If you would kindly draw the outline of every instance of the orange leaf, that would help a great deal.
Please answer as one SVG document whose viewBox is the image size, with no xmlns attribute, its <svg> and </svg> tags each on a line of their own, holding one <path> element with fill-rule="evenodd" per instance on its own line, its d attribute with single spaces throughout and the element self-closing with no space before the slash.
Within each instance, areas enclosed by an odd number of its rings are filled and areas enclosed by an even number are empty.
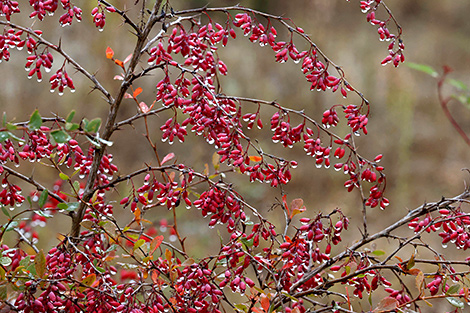
<svg viewBox="0 0 470 313">
<path fill-rule="evenodd" d="M 133 93 L 133 97 L 135 98 L 144 90 L 140 87 L 136 89 Z"/>
<path fill-rule="evenodd" d="M 153 254 L 156 249 L 160 246 L 163 241 L 164 237 L 161 235 L 159 236 L 157 236 L 151 241 L 150 246 L 150 253 L 148 254 Z"/>
<path fill-rule="evenodd" d="M 108 46 L 106 50 L 106 56 L 108 59 L 112 59 L 114 55 L 114 51 Z"/>
<path fill-rule="evenodd" d="M 174 153 L 170 153 L 166 155 L 161 162 L 161 166 L 162 165 L 166 162 L 174 158 L 175 156 L 175 154 Z"/>
<path fill-rule="evenodd" d="M 290 218 L 291 218 L 297 214 L 299 214 L 305 211 L 306 209 L 304 205 L 303 207 L 303 200 L 299 198 L 292 200 L 291 205 L 290 203 L 290 208 L 292 211 Z"/>
<path fill-rule="evenodd" d="M 140 223 L 141 217 L 141 210 L 138 208 L 136 208 L 135 212 L 134 210 L 135 221 L 136 223 Z"/>
<path fill-rule="evenodd" d="M 260 162 L 262 161 L 262 157 L 258 156 L 249 156 L 249 159 L 253 162 Z"/>
<path fill-rule="evenodd" d="M 150 110 L 150 109 L 144 102 L 140 102 L 139 105 L 139 107 L 142 113 L 144 113 L 144 114 L 149 112 Z"/>
<path fill-rule="evenodd" d="M 422 271 L 416 268 L 408 270 L 408 272 L 407 273 L 414 276 L 418 276 Z"/>
<path fill-rule="evenodd" d="M 82 280 L 82 284 L 89 286 L 90 286 L 95 282 L 96 278 L 96 274 L 92 273 L 94 274 L 91 274 L 86 277 Z"/>
<path fill-rule="evenodd" d="M 159 272 L 158 272 L 155 270 L 151 272 L 151 277 L 152 281 L 156 284 L 158 283 Z"/>
<path fill-rule="evenodd" d="M 117 59 L 113 61 L 115 62 L 115 63 L 124 69 L 124 63 L 121 61 Z"/>
<path fill-rule="evenodd" d="M 261 294 L 260 299 L 261 297 L 260 301 L 261 307 L 265 310 L 263 311 L 267 312 L 269 311 L 270 303 L 270 302 L 267 296 L 263 294 Z"/>
</svg>

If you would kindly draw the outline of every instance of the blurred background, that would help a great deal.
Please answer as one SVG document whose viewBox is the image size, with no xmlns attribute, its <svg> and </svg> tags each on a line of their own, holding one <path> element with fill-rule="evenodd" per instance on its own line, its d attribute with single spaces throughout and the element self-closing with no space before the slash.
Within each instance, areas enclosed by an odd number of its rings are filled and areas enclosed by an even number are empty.
<svg viewBox="0 0 470 313">
<path fill-rule="evenodd" d="M 238 4 L 289 18 L 308 33 L 320 49 L 345 71 L 346 77 L 371 103 L 371 114 L 368 127 L 369 135 L 356 138 L 360 154 L 370 159 L 381 153 L 387 177 L 387 195 L 391 203 L 384 213 L 379 209 L 369 209 L 370 232 L 377 231 L 423 203 L 457 195 L 463 191 L 466 181 L 470 181 L 470 173 L 461 170 L 469 167 L 470 149 L 458 135 L 442 112 L 437 97 L 437 81 L 430 76 L 402 65 L 398 68 L 388 65 L 384 67 L 379 63 L 388 55 L 387 43 L 379 41 L 376 28 L 367 23 L 358 1 L 328 0 L 176 1 L 170 2 L 175 10 L 205 6 L 225 6 Z M 470 2 L 445 0 L 395 0 L 387 3 L 402 27 L 406 61 L 430 65 L 441 72 L 442 66 L 447 65 L 454 69 L 451 77 L 470 85 Z M 218 52 L 228 66 L 229 74 L 222 82 L 226 94 L 274 100 L 287 107 L 301 109 L 319 121 L 323 112 L 335 104 L 359 104 L 359 99 L 351 95 L 345 100 L 339 94 L 311 92 L 298 63 L 276 64 L 273 51 L 250 42 L 240 35 Z M 100 117 L 105 120 L 108 108 L 98 92 L 90 92 L 90 83 L 68 66 L 78 92 L 72 94 L 67 90 L 62 97 L 49 92 L 48 77 L 41 83 L 28 79 L 24 67 L 25 52 L 13 52 L 11 61 L 0 64 L 0 109 L 6 112 L 9 120 L 26 121 L 34 109 L 38 107 L 42 116 L 66 115 L 74 108 L 77 112 L 75 119 Z M 112 46 L 116 57 L 122 60 L 132 51 L 135 40 L 121 20 L 108 13 L 105 30 L 100 32 L 94 27 L 90 13 L 96 2 L 82 1 L 83 22 L 64 28 L 58 27 L 57 17 L 46 17 L 45 24 L 13 17 L 12 21 L 44 30 L 44 39 L 57 43 L 61 39 L 63 48 L 89 71 L 94 73 L 108 90 L 117 90 L 120 83 L 111 79 L 120 69 L 105 58 L 105 47 Z M 305 216 L 313 216 L 320 211 L 329 212 L 338 206 L 349 216 L 353 225 L 350 232 L 358 234 L 361 203 L 357 192 L 348 193 L 343 186 L 346 176 L 336 171 L 315 168 L 312 158 L 305 155 L 301 145 L 288 150 L 271 142 L 268 126 L 260 134 L 260 143 L 264 151 L 299 161 L 299 167 L 292 172 L 293 180 L 285 189 L 289 200 L 302 197 L 307 209 Z M 123 174 L 139 168 L 145 163 L 156 164 L 143 135 L 142 125 L 136 124 L 135 128 L 128 127 L 111 138 L 116 143 L 108 150 L 115 155 L 114 161 Z M 279 192 L 259 183 L 249 183 L 246 176 L 231 175 L 227 178 L 234 182 L 236 189 L 249 201 L 282 227 L 284 219 L 281 209 L 272 206 L 281 198 Z M 187 212 L 181 206 L 177 214 L 182 215 L 180 229 L 197 256 L 207 255 L 206 249 L 217 249 L 219 242 L 205 226 L 208 222 L 194 209 Z M 159 143 L 160 156 L 174 151 L 178 162 L 191 164 L 202 173 L 207 162 L 211 169 L 211 159 L 215 149 L 190 133 L 186 145 Z M 470 135 L 470 110 L 454 100 L 450 105 L 450 110 L 463 129 Z M 57 229 L 43 229 L 40 233 L 51 235 L 49 245 L 56 243 L 55 233 L 66 233 L 70 226 L 68 217 L 59 217 L 47 225 L 57 225 Z M 152 103 L 155 93 L 155 85 L 161 78 L 159 72 L 137 86 L 145 88 L 140 100 Z M 162 218 L 167 218 L 171 224 L 171 214 L 161 207 L 146 213 L 146 218 L 157 225 Z M 120 119 L 131 116 L 137 112 L 136 105 L 128 100 L 122 108 Z M 164 114 L 153 119 L 154 141 L 162 135 L 158 127 L 169 117 Z M 261 117 L 267 126 L 272 113 L 268 108 Z M 121 186 L 118 200 L 128 194 L 129 186 Z M 132 8 L 134 0 L 122 1 L 116 5 Z M 130 218 L 130 212 L 115 207 L 117 214 Z M 457 94 L 456 90 L 450 87 L 444 90 L 448 95 Z M 62 64 L 60 57 L 55 55 L 55 69 Z M 255 112 L 257 107 L 246 105 L 246 112 Z M 45 179 L 51 182 L 58 178 L 52 175 Z M 35 177 L 46 170 L 37 168 Z M 226 21 L 222 15 L 219 21 Z"/>
</svg>

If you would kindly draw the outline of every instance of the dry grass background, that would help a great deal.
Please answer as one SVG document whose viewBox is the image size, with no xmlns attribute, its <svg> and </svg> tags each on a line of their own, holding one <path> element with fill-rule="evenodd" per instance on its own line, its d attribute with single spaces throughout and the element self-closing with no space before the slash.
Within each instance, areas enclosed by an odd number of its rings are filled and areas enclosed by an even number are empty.
<svg viewBox="0 0 470 313">
<path fill-rule="evenodd" d="M 379 41 L 375 28 L 366 22 L 357 1 L 331 0 L 299 0 L 229 1 L 216 0 L 208 2 L 210 6 L 232 5 L 237 3 L 275 14 L 290 17 L 309 34 L 319 47 L 346 72 L 346 77 L 371 101 L 372 109 L 369 125 L 369 135 L 358 138 L 359 152 L 370 159 L 382 152 L 387 176 L 387 195 L 392 203 L 385 212 L 377 209 L 370 210 L 371 231 L 378 230 L 424 202 L 437 200 L 444 196 L 454 196 L 463 190 L 465 180 L 470 181 L 469 174 L 461 169 L 469 167 L 470 148 L 459 137 L 443 114 L 437 101 L 436 82 L 433 78 L 402 65 L 397 69 L 389 65 L 383 68 L 379 62 L 387 55 L 386 44 Z M 403 28 L 407 61 L 427 64 L 437 68 L 447 65 L 455 69 L 454 77 L 470 85 L 470 19 L 470 1 L 397 0 L 387 2 Z M 311 92 L 296 63 L 275 64 L 273 51 L 251 43 L 241 36 L 219 52 L 229 67 L 229 76 L 223 80 L 225 93 L 229 94 L 275 100 L 284 105 L 304 110 L 319 120 L 323 111 L 337 103 L 347 104 L 356 101 L 352 96 L 347 101 L 336 94 Z M 48 82 L 37 83 L 26 78 L 23 53 L 13 53 L 11 62 L 3 62 L 0 66 L 0 108 L 11 119 L 26 120 L 36 107 L 44 117 L 54 113 L 63 116 L 75 108 L 77 117 L 106 117 L 107 106 L 97 92 L 90 93 L 89 83 L 77 73 L 73 74 L 77 93 L 66 92 L 62 97 L 49 93 Z M 84 21 L 70 28 L 58 28 L 56 18 L 48 18 L 45 23 L 34 23 L 34 27 L 43 29 L 45 38 L 54 42 L 61 38 L 63 48 L 99 78 L 107 88 L 116 90 L 119 83 L 110 79 L 119 71 L 105 57 L 106 46 L 111 46 L 119 58 L 123 59 L 132 51 L 134 40 L 120 20 L 109 15 L 104 32 L 98 32 L 92 24 L 90 14 L 94 2 L 83 1 Z M 289 199 L 303 198 L 310 215 L 320 210 L 329 211 L 339 206 L 351 217 L 352 223 L 359 222 L 360 199 L 357 193 L 348 194 L 342 186 L 346 177 L 332 170 L 316 169 L 311 158 L 305 155 L 300 145 L 291 150 L 286 150 L 270 142 L 268 130 L 260 133 L 260 141 L 265 150 L 300 161 L 299 167 L 293 171 L 293 180 L 286 188 Z M 110 150 L 115 156 L 114 162 L 126 173 L 147 163 L 155 163 L 144 139 L 141 124 L 134 129 L 128 127 L 112 138 L 116 142 Z M 216 249 L 218 245 L 213 232 L 207 232 L 206 223 L 195 209 L 188 212 L 179 207 L 182 235 L 187 236 L 196 256 L 206 255 L 206 249 Z M 175 151 L 179 162 L 195 165 L 195 169 L 202 171 L 205 163 L 210 163 L 214 149 L 198 138 L 190 135 L 186 144 L 159 144 L 160 155 Z M 245 177 L 234 177 L 236 188 L 250 201 L 281 225 L 283 221 L 283 215 L 279 208 L 271 209 L 279 194 L 258 183 L 250 184 Z M 51 239 L 42 242 L 45 246 L 54 244 L 56 233 L 68 231 L 70 221 L 64 217 L 53 220 L 40 234 Z M 465 130 L 470 134 L 470 111 L 456 102 L 451 104 L 451 110 Z M 154 87 L 161 73 L 156 73 L 155 77 L 145 80 L 142 100 L 152 102 L 155 92 Z M 170 1 L 176 9 L 204 6 L 207 1 Z M 171 215 L 164 209 L 156 209 L 146 214 L 146 218 L 154 222 Z M 168 117 L 163 114 L 153 120 L 154 140 L 160 137 L 159 125 Z M 137 110 L 130 100 L 122 109 L 121 118 L 133 115 Z M 116 208 L 117 214 L 129 217 L 129 213 Z M 120 1 L 131 7 L 134 0 Z M 42 170 L 36 169 L 35 177 L 39 178 Z M 124 195 L 127 187 L 123 186 L 118 190 Z M 267 123 L 270 115 L 265 113 L 263 120 Z M 24 20 L 25 25 L 32 25 L 32 20 Z M 54 180 L 55 176 L 46 176 L 45 180 Z M 62 62 L 57 56 L 56 66 Z"/>
</svg>

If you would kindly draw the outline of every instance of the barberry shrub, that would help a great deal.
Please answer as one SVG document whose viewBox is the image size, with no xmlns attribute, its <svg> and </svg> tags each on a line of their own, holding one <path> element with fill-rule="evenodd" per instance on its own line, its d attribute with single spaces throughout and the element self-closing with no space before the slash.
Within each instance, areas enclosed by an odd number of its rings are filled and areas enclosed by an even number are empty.
<svg viewBox="0 0 470 313">
<path fill-rule="evenodd" d="M 100 93 L 108 110 L 104 124 L 100 117 L 88 116 L 78 121 L 73 111 L 46 117 L 39 107 L 24 122 L 10 121 L 5 113 L 0 132 L 1 209 L 5 221 L 0 230 L 0 292 L 2 312 L 254 312 L 415 312 L 445 297 L 451 310 L 460 311 L 470 299 L 468 288 L 468 260 L 441 254 L 422 238 L 425 233 L 437 234 L 443 244 L 464 250 L 470 247 L 469 216 L 462 210 L 469 193 L 422 205 L 376 233 L 369 234 L 367 216 L 371 210 L 385 210 L 390 202 L 385 196 L 386 180 L 380 154 L 369 159 L 360 154 L 353 138 L 366 133 L 371 104 L 346 78 L 345 73 L 315 44 L 312 38 L 290 19 L 239 6 L 179 10 L 169 1 L 137 1 L 128 7 L 102 0 L 89 13 L 97 29 L 106 31 L 106 16 L 119 15 L 124 26 L 117 31 L 132 32 L 136 41 L 121 44 L 134 52 L 121 60 L 122 47 L 109 47 L 94 58 L 115 64 L 118 76 L 99 78 L 74 59 L 73 51 L 40 30 L 41 21 L 58 12 L 60 26 L 77 27 L 84 11 L 67 0 L 29 0 L 29 4 L 0 0 L 3 31 L 0 42 L 1 60 L 9 61 L 11 51 L 26 48 L 27 56 L 15 51 L 13 57 L 26 57 L 27 77 L 49 80 L 50 90 L 59 94 L 76 89 L 70 73 L 84 76 L 92 85 L 92 92 Z M 274 52 L 273 63 L 297 62 L 312 91 L 333 92 L 349 104 L 333 104 L 320 116 L 313 116 L 275 101 L 223 93 L 222 82 L 230 79 L 229 70 L 217 51 L 237 40 L 248 40 Z M 313 160 L 301 166 L 331 167 L 344 173 L 346 191 L 357 193 L 362 203 L 362 222 L 353 224 L 340 208 L 319 211 L 305 206 L 302 199 L 289 199 L 283 187 L 299 174 L 296 161 L 271 154 L 256 138 L 255 128 L 270 127 L 273 142 L 287 148 L 300 145 Z M 380 0 L 360 1 L 360 8 L 388 47 L 382 65 L 404 63 L 402 30 L 390 9 Z M 130 131 L 138 123 L 145 129 L 146 147 L 153 157 L 127 174 L 120 171 L 119 158 L 107 152 L 118 132 Z M 177 225 L 188 213 L 187 209 L 199 211 L 208 229 L 220 242 L 219 251 L 197 258 L 185 242 L 185 230 Z M 242 175 L 246 184 L 267 184 L 280 195 L 268 201 L 282 208 L 286 223 L 278 225 L 238 192 L 230 177 Z M 191 164 L 179 163 L 176 153 L 162 153 L 173 141 L 186 142 L 200 136 L 214 152 L 213 169 L 199 171 Z M 60 236 L 54 247 L 44 247 L 37 228 L 49 225 L 61 215 L 70 218 L 69 232 Z M 361 229 L 361 236 L 347 246 L 342 240 L 352 227 Z M 25 14 L 37 21 L 29 27 L 14 23 L 15 17 Z M 384 238 L 395 244 L 391 252 L 372 248 Z M 31 174 L 30 161 L 35 168 L 47 168 L 47 178 Z M 122 117 L 122 107 L 134 107 L 137 114 Z M 171 222 L 161 217 L 166 210 L 173 212 Z M 142 90 L 148 80 L 155 86 L 155 90 Z M 128 212 L 126 220 L 114 213 L 118 210 Z M 114 78 L 120 84 L 112 90 L 108 85 Z M 341 122 L 347 131 L 334 131 Z M 153 224 L 161 223 L 160 235 Z M 58 179 L 48 186 L 51 176 Z M 158 130 L 151 127 L 160 122 Z"/>
</svg>

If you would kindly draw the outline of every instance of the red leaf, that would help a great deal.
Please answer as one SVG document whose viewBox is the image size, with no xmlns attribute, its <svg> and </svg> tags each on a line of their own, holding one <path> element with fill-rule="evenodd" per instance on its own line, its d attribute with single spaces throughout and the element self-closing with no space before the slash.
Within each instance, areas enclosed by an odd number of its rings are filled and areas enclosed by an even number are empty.
<svg viewBox="0 0 470 313">
<path fill-rule="evenodd" d="M 160 246 L 163 241 L 164 237 L 161 235 L 159 236 L 157 236 L 151 241 L 149 254 L 152 255 L 156 249 Z"/>
<path fill-rule="evenodd" d="M 161 166 L 162 165 L 166 162 L 174 158 L 175 156 L 175 154 L 174 153 L 170 153 L 166 155 L 161 162 Z"/>
<path fill-rule="evenodd" d="M 133 97 L 135 98 L 144 90 L 140 87 L 136 89 L 133 93 Z"/>
<path fill-rule="evenodd" d="M 108 59 L 112 59 L 114 55 L 114 51 L 108 46 L 106 50 L 106 56 Z"/>
</svg>

